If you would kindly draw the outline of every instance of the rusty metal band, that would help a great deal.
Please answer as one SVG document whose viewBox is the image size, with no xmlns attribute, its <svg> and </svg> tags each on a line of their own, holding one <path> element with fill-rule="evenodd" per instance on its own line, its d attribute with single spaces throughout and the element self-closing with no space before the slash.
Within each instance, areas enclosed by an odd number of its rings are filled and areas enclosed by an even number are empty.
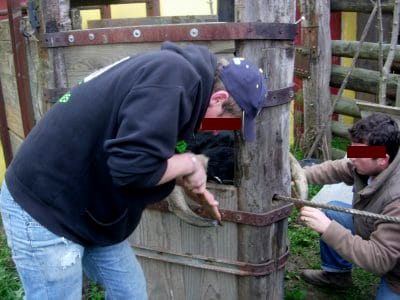
<svg viewBox="0 0 400 300">
<path fill-rule="evenodd" d="M 291 87 L 288 87 L 276 90 L 272 90 L 268 91 L 268 94 L 263 106 L 264 108 L 269 107 L 281 105 L 289 103 L 293 98 L 294 96 L 293 86 L 289 86 Z"/>
<path fill-rule="evenodd" d="M 86 30 L 77 30 L 61 32 L 44 33 L 41 37 L 42 46 L 50 48 L 53 47 L 62 47 L 88 45 L 154 42 L 171 41 L 204 41 L 227 40 L 294 40 L 296 33 L 296 25 L 291 23 L 273 23 L 251 22 L 244 22 L 242 23 L 204 23 L 182 24 L 158 25 L 149 25 L 118 27 L 102 28 Z"/>
<path fill-rule="evenodd" d="M 32 101 L 30 90 L 30 84 L 25 42 L 20 30 L 20 28 L 22 17 L 21 7 L 18 1 L 8 0 L 7 2 L 10 30 L 12 45 L 17 86 L 17 90 L 21 115 L 24 134 L 26 136 L 34 126 L 34 117 Z"/>
<path fill-rule="evenodd" d="M 293 205 L 291 203 L 272 210 L 265 213 L 254 213 L 243 211 L 241 211 L 222 209 L 219 210 L 222 218 L 222 221 L 235 223 L 253 226 L 267 226 L 289 217 L 292 211 Z M 159 210 L 165 212 L 169 212 L 168 204 L 166 200 L 150 205 L 146 208 Z M 201 208 L 195 208 L 194 212 L 203 217 L 208 218 L 207 212 Z"/>
<path fill-rule="evenodd" d="M 288 250 L 276 260 L 270 260 L 266 262 L 257 264 L 237 261 L 233 261 L 214 258 L 197 255 L 191 255 L 171 252 L 163 249 L 146 247 L 138 245 L 133 245 L 136 256 L 148 259 L 156 260 L 168 263 L 172 263 L 197 268 L 209 270 L 242 276 L 264 276 L 272 273 L 277 270 L 284 268 L 287 262 L 289 254 Z"/>
<path fill-rule="evenodd" d="M 6 114 L 5 105 L 2 89 L 1 78 L 0 80 L 0 141 L 3 149 L 4 157 L 5 162 L 7 167 L 10 164 L 13 157 L 12 149 L 9 131 L 8 130 L 8 126 Z"/>
</svg>

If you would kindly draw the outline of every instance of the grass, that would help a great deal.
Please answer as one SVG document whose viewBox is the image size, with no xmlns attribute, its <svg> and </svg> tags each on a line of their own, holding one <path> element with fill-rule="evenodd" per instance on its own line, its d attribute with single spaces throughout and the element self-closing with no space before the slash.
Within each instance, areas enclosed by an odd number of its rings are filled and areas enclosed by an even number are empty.
<svg viewBox="0 0 400 300">
<path fill-rule="evenodd" d="M 353 280 L 354 286 L 345 292 L 338 292 L 328 289 L 316 287 L 306 283 L 300 277 L 300 272 L 304 269 L 320 269 L 319 242 L 319 234 L 312 230 L 302 225 L 298 218 L 298 212 L 295 208 L 288 220 L 288 236 L 290 243 L 290 255 L 285 274 L 285 300 L 306 300 L 310 299 L 349 300 L 366 300 L 375 298 L 376 289 L 380 280 L 379 276 L 365 271 L 355 266 L 353 269 Z M 332 147 L 346 151 L 346 147 L 351 143 L 347 140 L 342 138 L 334 137 L 332 141 Z M 321 189 L 321 186 L 315 185 L 309 185 L 309 200 Z M 290 149 L 297 159 L 302 159 L 303 154 L 300 150 L 294 149 Z"/>
<path fill-rule="evenodd" d="M 0 299 L 9 300 L 14 300 L 23 299 L 24 293 L 13 262 L 11 258 L 11 253 L 7 245 L 6 239 L 2 227 L 0 223 Z"/>
</svg>

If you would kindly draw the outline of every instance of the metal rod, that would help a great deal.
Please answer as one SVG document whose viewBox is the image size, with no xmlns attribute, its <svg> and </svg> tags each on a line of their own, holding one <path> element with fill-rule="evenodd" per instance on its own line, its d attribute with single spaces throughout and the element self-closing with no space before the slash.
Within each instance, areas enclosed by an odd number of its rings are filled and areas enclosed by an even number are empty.
<svg viewBox="0 0 400 300">
<path fill-rule="evenodd" d="M 273 200 L 280 200 L 294 203 L 295 204 L 299 204 L 303 206 L 311 206 L 311 207 L 327 209 L 356 215 L 373 218 L 385 221 L 385 222 L 394 223 L 400 224 L 400 217 L 395 217 L 379 214 L 363 211 L 351 208 L 347 208 L 339 207 L 331 205 L 319 203 L 303 200 L 295 198 L 278 195 L 277 194 L 273 196 Z"/>
</svg>

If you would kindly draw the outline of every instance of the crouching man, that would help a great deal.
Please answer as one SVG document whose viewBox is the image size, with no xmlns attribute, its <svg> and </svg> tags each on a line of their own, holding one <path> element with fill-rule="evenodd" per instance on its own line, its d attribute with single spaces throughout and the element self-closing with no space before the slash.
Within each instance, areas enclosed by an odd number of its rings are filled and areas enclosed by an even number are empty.
<svg viewBox="0 0 400 300">
<path fill-rule="evenodd" d="M 321 234 L 320 245 L 321 265 L 323 270 L 305 270 L 301 275 L 304 280 L 315 285 L 329 287 L 335 289 L 346 289 L 352 285 L 351 269 L 353 263 L 368 271 L 382 275 L 376 298 L 380 300 L 400 299 L 400 225 L 371 218 L 336 212 L 331 210 L 322 211 L 311 207 L 303 207 L 299 218 L 309 227 Z M 371 157 L 365 158 L 355 156 L 351 158 L 327 162 L 304 169 L 309 183 L 324 184 L 342 182 L 352 185 L 354 194 L 352 204 L 353 208 L 369 212 L 396 217 L 400 217 L 400 156 L 398 152 L 400 141 L 400 134 L 398 126 L 394 120 L 385 114 L 374 114 L 356 123 L 349 131 L 353 146 L 385 146 L 386 152 L 383 157 L 377 157 L 371 150 Z M 346 207 L 352 206 L 339 201 L 331 201 L 331 205 Z"/>
</svg>

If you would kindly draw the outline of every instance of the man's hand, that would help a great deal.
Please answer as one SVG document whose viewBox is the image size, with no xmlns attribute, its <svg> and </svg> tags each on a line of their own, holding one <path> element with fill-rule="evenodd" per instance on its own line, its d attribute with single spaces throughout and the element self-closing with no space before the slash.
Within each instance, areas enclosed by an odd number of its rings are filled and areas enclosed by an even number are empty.
<svg viewBox="0 0 400 300">
<path fill-rule="evenodd" d="M 323 212 L 316 208 L 305 206 L 300 210 L 300 218 L 304 223 L 307 226 L 321 234 L 323 234 L 328 227 L 330 225 L 331 221 Z"/>
<path fill-rule="evenodd" d="M 206 185 L 207 177 L 206 169 L 205 167 L 198 158 L 194 155 L 190 154 L 191 159 L 193 166 L 193 172 L 188 175 L 182 177 L 183 181 L 183 185 L 185 189 L 195 194 L 201 194 L 205 193 L 206 189 Z"/>
<path fill-rule="evenodd" d="M 195 194 L 190 191 L 185 189 L 185 193 L 193 200 L 201 205 L 203 209 L 207 210 L 207 211 L 213 219 L 217 220 L 221 226 L 220 220 L 221 222 L 221 215 L 218 209 L 218 205 L 219 205 L 218 201 L 216 201 L 213 195 L 206 189 L 204 193 L 202 194 Z"/>
</svg>

